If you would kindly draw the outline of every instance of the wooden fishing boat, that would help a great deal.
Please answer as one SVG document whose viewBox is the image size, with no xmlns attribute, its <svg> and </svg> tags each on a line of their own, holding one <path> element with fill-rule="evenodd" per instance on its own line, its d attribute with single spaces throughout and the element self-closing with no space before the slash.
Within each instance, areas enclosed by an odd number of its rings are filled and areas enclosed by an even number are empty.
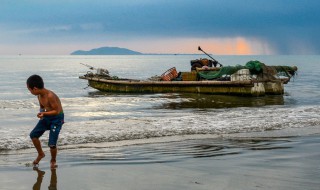
<svg viewBox="0 0 320 190">
<path fill-rule="evenodd" d="M 161 80 L 157 81 L 145 80 L 121 79 L 116 77 L 111 77 L 108 75 L 94 74 L 90 72 L 78 78 L 88 80 L 89 86 L 101 91 L 114 92 L 137 93 L 197 93 L 220 94 L 232 95 L 251 96 L 263 96 L 268 94 L 277 95 L 282 95 L 284 92 L 284 86 L 289 80 L 289 78 L 275 78 L 271 80 L 252 76 L 251 77 L 238 71 L 236 74 L 231 75 L 232 80 L 228 81 L 208 80 L 196 80 L 192 81 L 182 80 Z M 188 75 L 197 75 L 197 72 L 184 72 Z M 161 78 L 167 77 L 165 74 Z"/>
<path fill-rule="evenodd" d="M 123 79 L 110 75 L 108 71 L 104 69 L 96 69 L 90 66 L 89 69 L 98 71 L 95 73 L 90 72 L 78 78 L 87 80 L 89 86 L 101 91 L 111 92 L 134 93 L 198 93 L 249 96 L 280 95 L 284 94 L 284 86 L 297 71 L 297 67 L 281 66 L 268 66 L 258 61 L 250 61 L 244 66 L 230 66 L 224 67 L 219 63 L 210 56 L 212 60 L 205 59 L 195 60 L 191 61 L 191 72 L 177 72 L 175 67 L 168 70 L 158 77 L 158 76 L 145 80 Z M 221 67 L 217 67 L 218 63 Z"/>
</svg>

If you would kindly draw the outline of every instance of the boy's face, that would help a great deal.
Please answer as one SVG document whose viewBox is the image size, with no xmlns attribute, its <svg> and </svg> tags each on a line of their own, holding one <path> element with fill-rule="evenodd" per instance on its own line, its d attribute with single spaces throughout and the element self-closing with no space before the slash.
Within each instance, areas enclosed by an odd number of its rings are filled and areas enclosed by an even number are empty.
<svg viewBox="0 0 320 190">
<path fill-rule="evenodd" d="M 27 85 L 28 90 L 32 93 L 30 94 L 37 95 L 39 94 L 38 88 L 34 87 L 33 89 L 31 88 Z"/>
</svg>

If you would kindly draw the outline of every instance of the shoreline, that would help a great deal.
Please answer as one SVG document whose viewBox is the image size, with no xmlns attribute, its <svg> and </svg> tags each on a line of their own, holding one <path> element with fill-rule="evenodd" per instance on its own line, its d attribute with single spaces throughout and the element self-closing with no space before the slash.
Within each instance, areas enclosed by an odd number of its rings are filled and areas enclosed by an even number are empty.
<svg viewBox="0 0 320 190">
<path fill-rule="evenodd" d="M 15 154 L 1 155 L 1 160 L 5 160 L 20 163 L 16 166 L 0 167 L 2 183 L 2 189 L 31 189 L 37 182 L 43 188 L 47 187 L 57 181 L 57 189 L 150 189 L 150 185 L 154 189 L 209 189 L 213 187 L 221 189 L 317 189 L 320 184 L 317 180 L 320 176 L 319 163 L 318 145 L 320 141 L 320 134 L 314 134 L 305 136 L 265 138 L 207 138 L 186 140 L 182 141 L 108 147 L 97 147 L 74 149 L 65 149 L 60 151 L 58 157 L 58 167 L 55 173 L 50 170 L 49 155 L 40 162 L 39 171 L 35 171 L 32 167 L 27 167 L 22 164 L 28 160 L 32 160 L 36 153 L 28 150 L 19 155 Z"/>
<path fill-rule="evenodd" d="M 219 139 L 248 138 L 270 138 L 293 137 L 297 137 L 313 135 L 320 135 L 319 126 L 309 126 L 311 127 L 287 128 L 277 130 L 263 131 L 242 132 L 236 133 L 231 133 L 223 134 L 225 133 L 217 134 L 198 134 L 165 136 L 161 137 L 155 137 L 143 139 L 138 139 L 115 141 L 94 143 L 83 143 L 71 145 L 59 145 L 59 150 L 63 150 L 89 148 L 108 148 L 139 145 L 176 142 L 189 140 L 208 139 Z M 5 153 L 13 154 L 30 153 L 34 152 L 34 147 L 30 148 L 9 150 L 0 150 L 0 157 L 2 153 L 7 154 Z M 41 142 L 44 150 L 49 151 L 48 146 L 43 142 L 45 142 L 42 137 Z"/>
</svg>

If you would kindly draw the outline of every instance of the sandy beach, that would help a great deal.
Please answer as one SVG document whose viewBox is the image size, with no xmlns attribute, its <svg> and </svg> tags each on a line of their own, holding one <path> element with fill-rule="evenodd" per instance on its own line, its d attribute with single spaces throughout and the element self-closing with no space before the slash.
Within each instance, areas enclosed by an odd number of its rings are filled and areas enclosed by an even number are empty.
<svg viewBox="0 0 320 190">
<path fill-rule="evenodd" d="M 42 189 L 152 189 L 240 189 L 319 189 L 320 185 L 319 179 L 320 175 L 318 146 L 320 139 L 319 134 L 296 137 L 258 138 L 242 137 L 187 139 L 183 141 L 162 142 L 122 146 L 96 147 L 85 146 L 77 149 L 60 149 L 58 160 L 60 166 L 54 170 L 50 170 L 48 156 L 42 160 L 38 169 L 34 169 L 27 163 L 36 154 L 31 150 L 26 150 L 14 152 L 2 153 L 1 157 L 1 190 Z"/>
</svg>

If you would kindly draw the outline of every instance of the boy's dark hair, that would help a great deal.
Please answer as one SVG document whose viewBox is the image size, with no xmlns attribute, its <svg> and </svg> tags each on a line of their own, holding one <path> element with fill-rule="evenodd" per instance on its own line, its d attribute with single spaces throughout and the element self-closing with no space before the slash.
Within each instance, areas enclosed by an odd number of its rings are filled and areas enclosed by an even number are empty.
<svg viewBox="0 0 320 190">
<path fill-rule="evenodd" d="M 34 75 L 30 76 L 27 80 L 27 86 L 32 89 L 35 87 L 39 89 L 45 88 L 44 87 L 44 83 L 42 78 L 38 75 Z"/>
</svg>

